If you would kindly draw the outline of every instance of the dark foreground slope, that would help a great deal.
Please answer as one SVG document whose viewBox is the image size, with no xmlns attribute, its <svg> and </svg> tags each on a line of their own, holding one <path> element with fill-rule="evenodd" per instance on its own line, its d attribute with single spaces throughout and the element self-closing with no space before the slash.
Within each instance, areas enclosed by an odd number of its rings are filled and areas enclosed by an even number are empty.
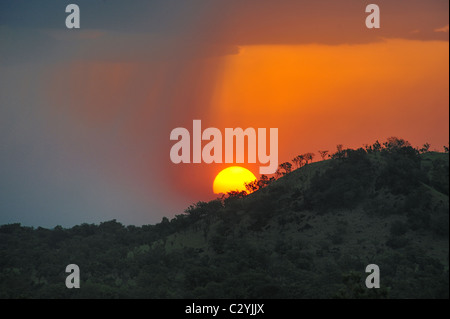
<svg viewBox="0 0 450 319">
<path fill-rule="evenodd" d="M 304 166 L 246 197 L 234 196 L 206 203 L 200 202 L 170 221 L 165 218 L 159 224 L 140 227 L 124 226 L 114 221 L 93 225 L 85 224 L 68 229 L 58 227 L 51 229 L 22 227 L 18 224 L 0 226 L 0 297 L 51 298 L 117 297 L 126 298 L 396 298 L 449 298 L 449 211 L 449 175 L 448 154 L 428 152 L 420 155 L 410 146 L 380 150 L 348 150 L 337 153 L 333 159 Z M 81 269 L 81 289 L 65 288 L 65 266 L 76 263 Z M 367 264 L 378 264 L 381 272 L 381 288 L 368 290 L 364 285 Z"/>
</svg>

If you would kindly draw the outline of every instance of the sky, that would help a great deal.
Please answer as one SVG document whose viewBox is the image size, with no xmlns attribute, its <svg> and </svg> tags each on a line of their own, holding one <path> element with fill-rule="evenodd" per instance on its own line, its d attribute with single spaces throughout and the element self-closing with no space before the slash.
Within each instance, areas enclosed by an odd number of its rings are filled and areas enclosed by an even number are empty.
<svg viewBox="0 0 450 319">
<path fill-rule="evenodd" d="M 449 4 L 447 0 L 372 1 L 380 7 L 381 29 L 367 29 L 365 23 L 367 2 L 358 0 L 331 1 L 201 0 L 179 1 L 125 1 L 111 0 L 37 1 L 5 0 L 0 3 L 0 224 L 19 222 L 24 225 L 49 227 L 93 223 L 114 219 L 127 225 L 153 224 L 183 212 L 190 204 L 215 198 L 212 189 L 213 177 L 231 164 L 172 164 L 169 154 L 174 142 L 168 139 L 173 128 L 184 127 L 192 132 L 192 120 L 201 119 L 203 128 L 279 128 L 278 151 L 279 163 L 290 160 L 299 154 L 321 150 L 334 150 L 337 144 L 355 148 L 392 136 L 404 138 L 417 147 L 429 141 L 432 149 L 441 150 L 449 141 Z M 81 9 L 81 29 L 66 29 L 65 6 L 75 2 Z M 242 164 L 257 176 L 259 164 Z"/>
</svg>

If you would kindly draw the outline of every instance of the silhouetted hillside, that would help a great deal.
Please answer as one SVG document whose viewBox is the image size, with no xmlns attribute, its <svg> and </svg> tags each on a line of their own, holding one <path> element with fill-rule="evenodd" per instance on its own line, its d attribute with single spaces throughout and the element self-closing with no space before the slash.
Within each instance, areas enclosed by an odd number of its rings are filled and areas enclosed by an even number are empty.
<svg viewBox="0 0 450 319">
<path fill-rule="evenodd" d="M 420 152 L 405 143 L 391 140 L 382 145 L 376 144 L 355 150 L 341 148 L 327 160 L 306 164 L 292 172 L 290 167 L 280 179 L 260 183 L 253 194 L 234 193 L 210 202 L 199 202 L 171 220 L 164 218 L 160 224 L 139 227 L 122 225 L 114 220 L 95 225 L 84 224 L 68 229 L 58 227 L 51 229 L 22 227 L 18 224 L 0 226 L 0 298 L 11 298 L 226 298 L 449 298 L 449 162 L 448 153 Z M 76 263 L 81 269 L 81 289 L 65 288 L 65 266 Z M 367 264 L 378 264 L 381 274 L 381 289 L 369 289 L 364 286 Z"/>
</svg>

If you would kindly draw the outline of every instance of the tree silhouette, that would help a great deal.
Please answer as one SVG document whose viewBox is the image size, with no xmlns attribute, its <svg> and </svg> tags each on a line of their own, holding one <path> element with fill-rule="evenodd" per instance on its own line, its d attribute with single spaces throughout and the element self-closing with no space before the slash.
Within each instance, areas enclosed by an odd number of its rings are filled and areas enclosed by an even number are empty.
<svg viewBox="0 0 450 319">
<path fill-rule="evenodd" d="M 275 173 L 276 179 L 277 179 L 282 176 L 284 175 L 282 171 L 280 170 L 280 166 Z"/>
<path fill-rule="evenodd" d="M 292 170 L 292 164 L 289 162 L 285 162 L 279 165 L 280 169 L 284 170 L 284 172 L 282 172 L 282 175 L 285 175 L 291 172 Z"/>
<path fill-rule="evenodd" d="M 299 155 L 295 157 L 292 161 L 297 167 L 298 168 L 302 167 L 303 166 L 304 156 L 305 155 Z"/>
<path fill-rule="evenodd" d="M 307 164 L 313 161 L 313 159 L 315 155 L 314 153 L 308 153 L 304 154 L 304 156 L 306 163 L 304 164 Z"/>
<path fill-rule="evenodd" d="M 251 193 L 258 190 L 259 188 L 260 190 L 260 185 L 258 180 L 255 180 L 249 183 L 245 183 L 244 185 L 247 190 Z"/>
<path fill-rule="evenodd" d="M 260 189 L 265 187 L 271 183 L 271 182 L 276 179 L 273 177 L 269 178 L 268 176 L 263 174 L 259 180 L 258 179 L 258 184 Z"/>
<path fill-rule="evenodd" d="M 318 151 L 323 161 L 324 159 L 325 161 L 325 159 L 329 152 L 328 150 L 319 151 L 321 150 Z"/>
<path fill-rule="evenodd" d="M 249 183 L 245 183 L 245 185 L 246 189 L 250 192 L 253 192 L 263 188 L 270 184 L 275 178 L 273 177 L 269 178 L 268 176 L 263 174 L 260 178 L 259 180 L 256 180 Z"/>
<path fill-rule="evenodd" d="M 421 153 L 425 153 L 429 151 L 431 145 L 429 143 L 425 143 L 421 149 L 418 151 Z"/>
<path fill-rule="evenodd" d="M 343 158 L 345 155 L 345 153 L 343 149 L 343 145 L 342 144 L 338 144 L 336 147 L 337 151 L 332 156 L 333 159 L 337 158 L 338 159 Z"/>
<path fill-rule="evenodd" d="M 400 149 L 404 147 L 410 147 L 411 145 L 408 141 L 395 137 L 389 137 L 385 143 L 383 143 L 383 144 L 387 150 L 391 151 Z"/>
<path fill-rule="evenodd" d="M 373 144 L 373 146 L 372 147 L 374 152 L 378 152 L 381 151 L 382 147 L 382 146 L 378 140 Z"/>
</svg>

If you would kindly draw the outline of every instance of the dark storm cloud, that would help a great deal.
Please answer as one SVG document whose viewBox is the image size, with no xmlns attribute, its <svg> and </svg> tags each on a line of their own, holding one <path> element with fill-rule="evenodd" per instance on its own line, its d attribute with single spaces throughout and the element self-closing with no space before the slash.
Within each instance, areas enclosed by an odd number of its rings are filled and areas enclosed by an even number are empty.
<svg viewBox="0 0 450 319">
<path fill-rule="evenodd" d="M 383 0 L 373 1 L 381 8 L 382 29 L 368 33 L 364 23 L 366 15 L 365 11 L 366 1 L 356 0 L 336 1 L 332 0 L 310 1 L 237 0 L 217 1 L 198 0 L 184 1 L 124 1 L 114 0 L 102 1 L 80 0 L 75 2 L 80 6 L 82 18 L 82 29 L 97 29 L 127 33 L 138 33 L 157 34 L 167 37 L 182 38 L 186 41 L 226 42 L 233 45 L 283 43 L 287 44 L 302 43 L 322 43 L 327 44 L 373 42 L 380 37 L 388 37 L 427 40 L 448 39 L 448 34 L 433 31 L 448 25 L 449 2 L 445 0 L 403 0 L 393 1 Z M 8 1 L 0 3 L 0 24 L 13 27 L 63 29 L 66 14 L 64 10 L 69 1 Z"/>
<path fill-rule="evenodd" d="M 219 1 L 194 0 L 188 1 L 91 1 L 83 0 L 77 1 L 81 12 L 81 30 L 69 30 L 65 29 L 65 6 L 70 2 L 62 1 L 3 1 L 0 5 L 0 36 L 2 43 L 0 50 L 0 63 L 57 61 L 74 55 L 77 59 L 129 61 L 187 59 L 236 54 L 239 46 L 253 44 L 298 44 L 313 43 L 337 45 L 376 42 L 384 38 L 399 38 L 419 40 L 449 40 L 445 28 L 448 24 L 448 1 L 442 0 L 376 1 L 381 10 L 381 29 L 371 31 L 365 27 L 365 10 L 366 2 L 358 0 L 338 1 L 325 0 L 319 1 L 239 1 L 235 0 Z M 88 36 L 96 32 L 98 36 Z"/>
</svg>

